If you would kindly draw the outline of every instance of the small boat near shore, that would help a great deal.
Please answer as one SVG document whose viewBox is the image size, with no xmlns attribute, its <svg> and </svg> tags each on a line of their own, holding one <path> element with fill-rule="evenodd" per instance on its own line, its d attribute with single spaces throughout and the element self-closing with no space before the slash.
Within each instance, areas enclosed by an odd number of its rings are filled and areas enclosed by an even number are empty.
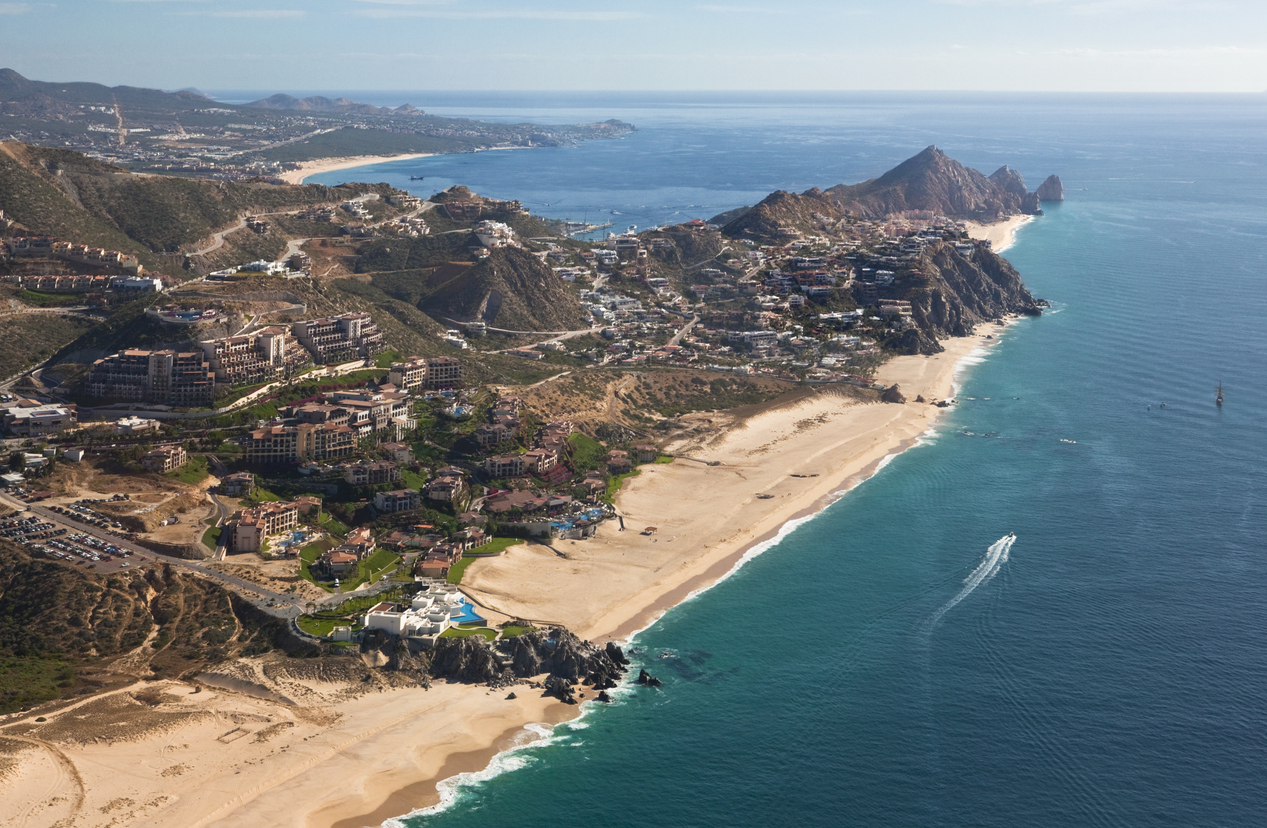
<svg viewBox="0 0 1267 828">
<path fill-rule="evenodd" d="M 1217 388 L 1216 406 L 1222 407 L 1224 402 L 1223 388 L 1220 382 Z"/>
</svg>

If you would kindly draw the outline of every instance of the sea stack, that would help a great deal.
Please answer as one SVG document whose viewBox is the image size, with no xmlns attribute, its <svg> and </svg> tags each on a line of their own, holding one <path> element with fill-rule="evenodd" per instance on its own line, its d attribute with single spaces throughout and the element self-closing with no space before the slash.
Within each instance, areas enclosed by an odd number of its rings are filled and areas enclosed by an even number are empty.
<svg viewBox="0 0 1267 828">
<path fill-rule="evenodd" d="M 1050 175 L 1040 186 L 1037 191 L 1038 201 L 1063 201 L 1063 185 L 1058 175 Z"/>
</svg>

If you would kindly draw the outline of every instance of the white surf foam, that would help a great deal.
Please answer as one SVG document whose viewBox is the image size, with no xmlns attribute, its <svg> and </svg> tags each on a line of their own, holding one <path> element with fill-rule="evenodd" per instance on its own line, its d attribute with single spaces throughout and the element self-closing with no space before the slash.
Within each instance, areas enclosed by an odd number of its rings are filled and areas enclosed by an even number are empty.
<svg viewBox="0 0 1267 828">
<path fill-rule="evenodd" d="M 988 548 L 986 555 L 965 581 L 962 589 L 933 615 L 926 626 L 926 630 L 931 631 L 947 612 L 971 594 L 977 587 L 993 578 L 1008 559 L 1010 550 L 1015 542 L 1015 536 L 1010 534 L 998 540 Z"/>
<path fill-rule="evenodd" d="M 462 788 L 486 782 L 498 776 L 527 766 L 531 761 L 520 753 L 530 747 L 540 747 L 557 742 L 566 737 L 556 736 L 552 727 L 544 723 L 531 723 L 524 726 L 524 732 L 516 736 L 512 746 L 496 755 L 487 767 L 479 771 L 462 773 L 439 782 L 436 788 L 441 800 L 436 804 L 402 816 L 389 819 L 382 823 L 384 828 L 408 828 L 405 820 L 416 817 L 427 817 L 437 815 L 452 806 L 460 797 Z"/>
</svg>

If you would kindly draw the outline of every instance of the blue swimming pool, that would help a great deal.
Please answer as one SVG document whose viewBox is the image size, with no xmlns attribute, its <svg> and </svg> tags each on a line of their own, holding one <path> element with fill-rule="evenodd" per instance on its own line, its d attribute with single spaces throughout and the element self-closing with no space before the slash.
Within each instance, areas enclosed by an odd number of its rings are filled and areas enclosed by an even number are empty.
<svg viewBox="0 0 1267 828">
<path fill-rule="evenodd" d="M 462 613 L 452 619 L 454 623 L 459 624 L 475 622 L 482 623 L 486 620 L 474 612 L 471 604 L 464 602 L 461 605 Z"/>
</svg>

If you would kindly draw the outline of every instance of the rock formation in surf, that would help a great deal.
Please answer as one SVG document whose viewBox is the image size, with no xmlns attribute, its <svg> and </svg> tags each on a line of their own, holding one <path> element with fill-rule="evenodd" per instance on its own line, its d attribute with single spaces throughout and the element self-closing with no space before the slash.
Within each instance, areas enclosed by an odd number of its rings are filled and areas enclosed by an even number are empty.
<svg viewBox="0 0 1267 828">
<path fill-rule="evenodd" d="M 1050 176 L 1041 184 L 1036 193 L 1040 201 L 1064 201 L 1063 186 L 1060 177 L 1054 174 Z"/>
</svg>

